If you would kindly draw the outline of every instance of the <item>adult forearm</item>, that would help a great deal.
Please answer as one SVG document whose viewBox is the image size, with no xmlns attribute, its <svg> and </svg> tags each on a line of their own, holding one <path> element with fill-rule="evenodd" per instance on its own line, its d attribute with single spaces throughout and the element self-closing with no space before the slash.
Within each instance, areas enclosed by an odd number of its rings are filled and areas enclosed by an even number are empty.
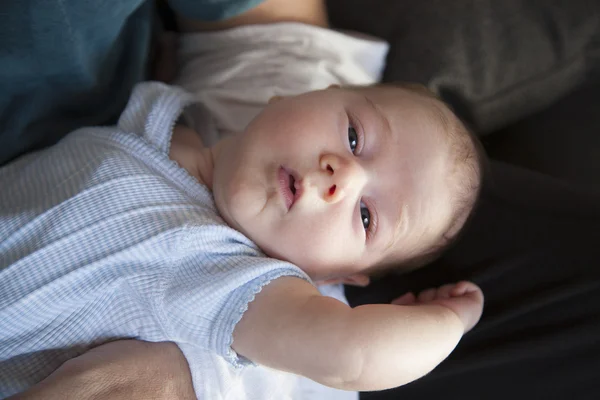
<svg viewBox="0 0 600 400">
<path fill-rule="evenodd" d="M 191 400 L 195 398 L 187 362 L 175 344 L 171 343 L 150 343 L 132 340 L 126 340 L 109 343 L 94 349 L 74 359 L 68 361 L 46 379 L 23 393 L 13 396 L 9 400 L 63 400 L 67 399 L 122 400 Z"/>
<path fill-rule="evenodd" d="M 328 22 L 327 11 L 324 0 L 264 0 L 262 3 L 240 15 L 226 20 L 210 22 L 190 19 L 183 15 L 177 15 L 178 26 L 182 32 L 188 32 L 211 31 L 228 29 L 240 26 L 258 24 L 264 24 L 282 22 L 298 22 L 306 24 L 324 27 L 328 27 Z"/>
<path fill-rule="evenodd" d="M 97 375 L 95 380 L 90 371 L 79 370 L 75 364 L 68 360 L 64 365 L 48 377 L 36 385 L 24 392 L 9 398 L 9 400 L 52 400 L 75 399 L 99 399 L 103 400 L 114 399 L 141 399 L 145 397 L 136 396 L 136 393 L 140 395 L 147 394 L 147 391 L 140 388 L 140 383 L 135 383 L 131 381 L 120 380 L 118 376 L 108 375 Z"/>
</svg>

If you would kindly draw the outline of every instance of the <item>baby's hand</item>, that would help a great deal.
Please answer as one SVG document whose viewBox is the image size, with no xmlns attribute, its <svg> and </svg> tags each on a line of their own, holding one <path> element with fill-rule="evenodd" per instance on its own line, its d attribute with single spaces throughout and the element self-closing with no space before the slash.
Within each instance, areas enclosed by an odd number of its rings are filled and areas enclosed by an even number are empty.
<svg viewBox="0 0 600 400">
<path fill-rule="evenodd" d="M 428 289 L 423 291 L 416 296 L 410 292 L 393 300 L 391 304 L 402 305 L 436 304 L 444 306 L 454 311 L 461 320 L 465 328 L 465 333 L 469 331 L 480 319 L 483 309 L 484 297 L 480 288 L 472 282 L 462 281 L 455 284 L 447 284 L 437 288 Z"/>
</svg>

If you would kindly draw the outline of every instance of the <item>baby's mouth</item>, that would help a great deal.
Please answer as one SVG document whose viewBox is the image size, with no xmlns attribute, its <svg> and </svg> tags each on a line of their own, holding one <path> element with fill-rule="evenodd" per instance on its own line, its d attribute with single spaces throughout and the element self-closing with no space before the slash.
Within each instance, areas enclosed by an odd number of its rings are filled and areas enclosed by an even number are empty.
<svg viewBox="0 0 600 400">
<path fill-rule="evenodd" d="M 295 183 L 295 179 L 293 175 L 289 175 L 289 188 L 293 195 L 295 196 L 296 192 Z"/>
<path fill-rule="evenodd" d="M 299 193 L 297 179 L 294 172 L 282 166 L 279 169 L 278 178 L 280 190 L 282 194 L 285 204 L 288 210 L 292 207 L 295 202 L 299 197 L 301 193 Z"/>
</svg>

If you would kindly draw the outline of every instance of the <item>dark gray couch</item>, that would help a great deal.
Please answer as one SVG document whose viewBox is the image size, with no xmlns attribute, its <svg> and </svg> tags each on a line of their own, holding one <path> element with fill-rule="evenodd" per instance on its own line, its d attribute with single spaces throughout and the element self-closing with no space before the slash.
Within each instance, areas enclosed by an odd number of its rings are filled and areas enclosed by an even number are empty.
<svg viewBox="0 0 600 400">
<path fill-rule="evenodd" d="M 486 307 L 480 325 L 465 337 L 454 353 L 431 374 L 409 385 L 390 391 L 361 394 L 363 399 L 563 399 L 597 399 L 600 392 L 600 0 L 556 0 L 438 0 L 422 1 L 400 0 L 329 0 L 331 21 L 337 28 L 361 30 L 389 40 L 391 46 L 384 81 L 418 81 L 437 91 L 480 136 L 492 161 L 479 209 L 458 244 L 436 263 L 408 275 L 389 275 L 365 289 L 346 289 L 352 304 L 386 302 L 408 290 L 414 290 L 461 279 L 471 279 L 480 284 L 486 294 Z"/>
</svg>

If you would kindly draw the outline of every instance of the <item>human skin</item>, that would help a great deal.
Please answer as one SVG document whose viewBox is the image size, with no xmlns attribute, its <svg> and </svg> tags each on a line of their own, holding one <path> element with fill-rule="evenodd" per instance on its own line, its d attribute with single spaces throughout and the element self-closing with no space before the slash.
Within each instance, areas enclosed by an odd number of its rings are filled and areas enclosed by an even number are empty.
<svg viewBox="0 0 600 400">
<path fill-rule="evenodd" d="M 205 148 L 194 131 L 179 126 L 173 134 L 170 156 L 213 191 L 217 208 L 227 222 L 257 243 L 267 254 L 296 264 L 314 279 L 348 278 L 363 283 L 364 271 L 385 259 L 400 260 L 439 240 L 452 215 L 451 195 L 446 176 L 451 166 L 446 132 L 431 111 L 432 101 L 416 93 L 400 88 L 375 87 L 367 90 L 331 88 L 271 102 L 248 126 L 245 131 L 221 141 L 211 148 Z M 427 373 L 448 356 L 459 340 L 480 318 L 483 305 L 483 295 L 477 286 L 469 282 L 447 285 L 417 298 L 405 297 L 396 305 L 370 305 L 352 308 L 336 300 L 321 296 L 313 285 L 299 278 L 285 277 L 270 282 L 257 294 L 233 332 L 233 349 L 250 360 L 269 367 L 302 375 L 328 386 L 348 390 L 380 390 L 405 384 Z M 377 231 L 371 231 L 371 221 L 377 221 Z"/>
<path fill-rule="evenodd" d="M 245 131 L 217 144 L 212 152 L 214 171 L 202 175 L 212 177 L 212 189 L 218 209 L 228 224 L 244 233 L 260 246 L 268 255 L 294 263 L 316 280 L 328 280 L 359 274 L 385 261 L 400 262 L 420 253 L 440 241 L 452 217 L 451 189 L 447 181 L 447 171 L 451 169 L 450 144 L 443 126 L 433 117 L 432 100 L 408 89 L 380 87 L 360 89 L 331 88 L 271 102 L 248 126 Z M 294 185 L 292 202 L 286 187 Z"/>
<path fill-rule="evenodd" d="M 131 340 L 121 340 L 102 345 L 66 362 L 48 377 L 27 391 L 9 398 L 11 400 L 53 400 L 76 399 L 117 400 L 191 400 L 196 398 L 187 361 L 177 346 L 172 342 L 153 343 Z"/>
</svg>

